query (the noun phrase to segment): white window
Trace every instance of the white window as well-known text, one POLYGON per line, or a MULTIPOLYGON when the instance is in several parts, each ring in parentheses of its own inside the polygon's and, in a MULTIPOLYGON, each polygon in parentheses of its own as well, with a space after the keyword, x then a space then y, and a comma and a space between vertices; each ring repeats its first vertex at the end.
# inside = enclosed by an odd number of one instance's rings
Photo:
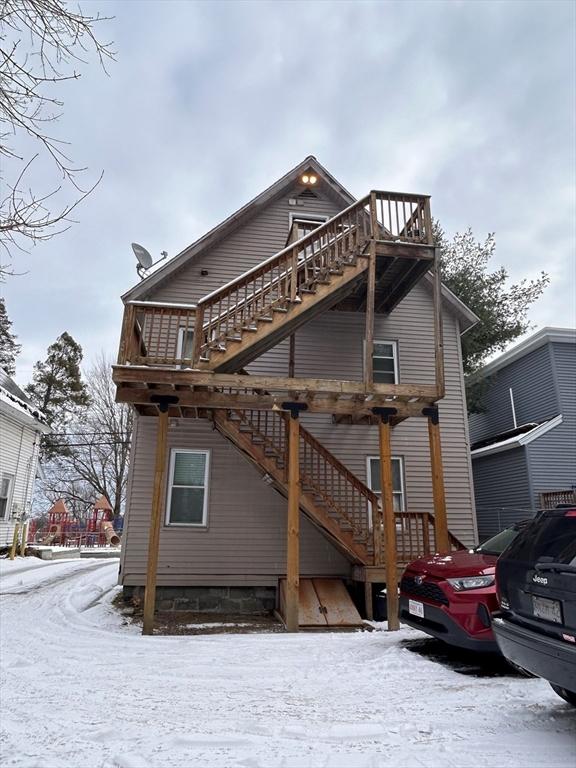
POLYGON ((193 336, 194 334, 193 329, 188 329, 181 327, 178 332, 177 351, 176 356, 179 361, 191 361, 193 348, 193 336))
MULTIPOLYGON (((394 505, 394 511, 399 512, 405 511, 404 463, 402 457, 392 457, 393 507, 394 505)), ((381 494, 380 460, 379 457, 368 457, 368 474, 369 486, 380 498, 381 494)))
POLYGON ((208 477, 209 465, 209 452, 183 449, 172 449, 170 460, 168 497, 167 501, 166 524, 173 525, 206 526, 207 518, 208 477))
POLYGON ((398 383, 397 343, 395 341, 375 340, 373 343, 373 379, 374 383, 383 383, 394 384, 398 383))
POLYGON ((14 480, 14 474, 3 473, 0 477, 0 520, 4 519, 5 520, 10 518, 13 486, 14 480))

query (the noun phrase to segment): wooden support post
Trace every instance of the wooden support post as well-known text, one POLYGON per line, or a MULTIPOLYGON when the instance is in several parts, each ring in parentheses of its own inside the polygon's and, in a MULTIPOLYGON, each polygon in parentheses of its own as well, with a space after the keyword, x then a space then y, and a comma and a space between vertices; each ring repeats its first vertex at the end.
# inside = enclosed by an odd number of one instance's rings
POLYGON ((291 411, 288 420, 288 509, 287 532, 287 567, 285 613, 285 624, 288 632, 297 632, 299 628, 299 529, 300 507, 299 446, 300 437, 299 424, 299 412, 306 409, 307 405, 300 403, 282 403, 283 409, 291 411))
POLYGON ((27 520, 23 525, 22 532, 20 548, 20 554, 23 558, 25 556, 29 526, 29 522, 27 520))
POLYGON ((423 414, 428 417, 428 428, 432 478, 434 511, 435 543, 436 551, 440 553, 448 553, 450 549, 448 530, 444 482, 438 407, 423 408, 423 414))
POLYGON ((441 274, 439 258, 439 249, 435 248, 433 295, 434 329, 435 371, 435 379, 438 399, 443 398, 445 394, 444 350, 443 337, 442 303, 441 288, 441 274))
POLYGON ((16 553, 19 535, 19 522, 15 522, 12 545, 10 551, 9 559, 14 560, 16 553))
POLYGON ((373 351, 374 329, 374 309, 376 277, 376 242, 378 236, 377 202, 375 193, 371 191, 370 198, 370 219, 371 225, 370 258, 367 275, 366 314, 365 319, 366 323, 365 336, 364 383, 367 389, 372 387, 373 381, 373 351))
POLYGON ((397 559, 396 526, 395 515, 393 503, 393 485, 391 447, 391 432, 390 417, 396 414, 396 409, 382 408, 384 409, 373 409, 376 415, 380 416, 379 433, 381 493, 384 522, 384 540, 385 550, 384 559, 386 579, 387 609, 387 625, 389 631, 399 630, 399 617, 397 559))
POLYGON ((147 570, 144 602, 143 635, 151 635, 153 630, 159 545, 161 518, 163 509, 164 481, 166 466, 168 421, 168 413, 170 404, 178 401, 178 397, 158 397, 159 412, 156 442, 156 456, 149 537, 147 570))

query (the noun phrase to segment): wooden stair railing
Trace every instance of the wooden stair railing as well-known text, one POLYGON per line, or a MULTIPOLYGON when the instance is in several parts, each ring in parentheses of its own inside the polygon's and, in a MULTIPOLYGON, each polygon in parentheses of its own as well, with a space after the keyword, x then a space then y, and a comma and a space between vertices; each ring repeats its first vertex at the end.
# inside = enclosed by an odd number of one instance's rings
POLYGON ((311 303, 310 297, 323 285, 337 284, 338 289, 342 289, 342 277, 348 273, 351 281, 357 274, 351 268, 356 267, 358 258, 366 258, 361 270, 367 269, 366 250, 370 240, 425 245, 432 245, 429 197, 385 192, 372 192, 271 257, 200 300, 196 308, 196 328, 201 330, 195 334, 192 361, 193 367, 204 367, 231 345, 242 343, 246 334, 258 333, 260 323, 286 323, 296 304, 311 303))
MULTIPOLYGON (((359 480, 300 424, 300 455, 301 507, 310 518, 328 533, 360 564, 372 565, 374 561, 373 535, 371 524, 371 506, 378 508, 378 497, 359 480)), ((262 472, 269 475, 280 489, 287 493, 287 425, 286 414, 272 411, 239 410, 229 411, 217 410, 212 415, 216 428, 249 456, 262 472)))
MULTIPOLYGON (((301 507, 319 526, 325 530, 359 563, 368 566, 376 565, 374 528, 372 521, 374 510, 381 525, 382 515, 379 496, 370 489, 309 432, 300 424, 300 449, 301 507)), ((263 473, 268 474, 282 491, 287 492, 287 414, 270 411, 240 410, 227 411, 220 410, 213 413, 214 423, 221 433, 247 454, 263 473)), ((396 523, 398 564, 404 565, 421 556, 435 552, 434 517, 430 512, 403 512, 395 512, 396 523)), ((450 541, 453 549, 463 549, 462 543, 450 532, 450 541)))

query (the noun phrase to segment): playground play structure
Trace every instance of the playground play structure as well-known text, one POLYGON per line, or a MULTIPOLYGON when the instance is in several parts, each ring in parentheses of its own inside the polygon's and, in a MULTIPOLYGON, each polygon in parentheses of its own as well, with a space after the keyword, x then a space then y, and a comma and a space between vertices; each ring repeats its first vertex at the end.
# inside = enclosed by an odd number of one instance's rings
POLYGON ((121 530, 115 529, 113 510, 106 496, 101 496, 95 503, 90 513, 85 520, 78 520, 70 513, 63 499, 57 500, 49 511, 47 525, 41 528, 37 528, 34 520, 30 521, 27 543, 46 546, 97 547, 119 547, 121 540, 121 530))

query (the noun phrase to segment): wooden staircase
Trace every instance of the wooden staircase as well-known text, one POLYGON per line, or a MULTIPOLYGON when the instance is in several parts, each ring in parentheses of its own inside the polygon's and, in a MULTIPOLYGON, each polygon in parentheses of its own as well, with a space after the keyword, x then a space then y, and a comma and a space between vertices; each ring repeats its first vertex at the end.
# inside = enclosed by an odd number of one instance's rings
POLYGON ((294 332, 301 325, 341 302, 364 282, 370 259, 382 254, 378 268, 379 280, 385 289, 387 271, 394 284, 413 285, 429 268, 433 256, 428 198, 403 195, 401 201, 390 193, 373 192, 284 249, 219 289, 201 299, 196 306, 194 341, 191 359, 193 368, 218 372, 235 372, 294 332))
MULTIPOLYGON (((371 490, 300 424, 299 435, 300 487, 300 507, 302 512, 331 539, 334 544, 355 564, 370 567, 383 564, 383 553, 375 550, 375 542, 381 541, 381 536, 375 538, 372 517, 380 524, 382 519, 379 497, 371 490)), ((287 468, 287 415, 281 412, 253 410, 213 410, 212 418, 217 430, 245 454, 264 477, 284 496, 288 497, 287 468)), ((399 563, 406 564, 417 557, 434 551, 434 517, 428 513, 395 512, 399 563)), ((458 548, 462 546, 455 537, 451 536, 452 547, 458 548)))

